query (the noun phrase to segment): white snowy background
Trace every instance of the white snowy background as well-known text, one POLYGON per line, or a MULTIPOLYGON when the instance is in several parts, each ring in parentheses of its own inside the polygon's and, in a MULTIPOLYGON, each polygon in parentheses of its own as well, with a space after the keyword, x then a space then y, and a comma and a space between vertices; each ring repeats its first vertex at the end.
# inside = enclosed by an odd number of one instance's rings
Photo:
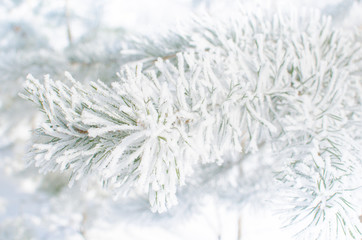
MULTIPOLYGON (((68 187, 63 188, 67 179, 63 176, 50 175, 45 177, 40 175, 33 167, 27 168, 24 157, 32 129, 37 122, 36 116, 29 124, 25 100, 17 99, 17 92, 22 90, 22 82, 18 79, 4 81, 3 77, 0 83, 0 154, 0 240, 25 239, 53 239, 85 240, 139 239, 237 239, 239 229, 242 240, 276 239, 281 240, 293 239, 292 232, 287 229, 281 229, 282 223, 267 206, 247 206, 240 211, 230 210, 211 199, 200 199, 200 208, 196 214, 185 213, 183 217, 176 220, 159 220, 152 218, 151 214, 137 214, 139 209, 120 209, 116 202, 94 182, 94 188, 80 190, 80 186, 68 187)), ((25 38, 30 37, 33 32, 21 29, 16 23, 32 26, 48 38, 50 46, 60 52, 68 45, 67 29, 63 15, 66 2, 75 17, 71 22, 72 39, 75 41, 98 27, 113 29, 117 28, 125 33, 160 34, 170 28, 191 18, 193 14, 200 15, 208 13, 218 16, 227 15, 237 5, 255 4, 255 1, 209 0, 108 0, 101 1, 89 0, 51 0, 47 1, 29 0, 1 0, 0 5, 0 35, 5 36, 0 38, 0 47, 11 46, 18 38, 17 33, 23 32, 25 38), (10 22, 15 22, 11 29, 6 23, 10 22)), ((335 24, 340 27, 351 28, 362 26, 362 3, 352 0, 279 0, 277 1, 259 1, 264 5, 280 5, 287 9, 290 5, 319 8, 322 12, 333 15, 335 24)), ((35 44, 42 44, 42 39, 33 39, 35 44)))

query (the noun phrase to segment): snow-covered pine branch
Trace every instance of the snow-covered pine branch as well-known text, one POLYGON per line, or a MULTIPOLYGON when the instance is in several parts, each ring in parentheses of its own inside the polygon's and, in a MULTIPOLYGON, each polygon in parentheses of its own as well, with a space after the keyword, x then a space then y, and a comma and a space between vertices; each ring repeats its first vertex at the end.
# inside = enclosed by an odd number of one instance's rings
POLYGON ((152 211, 163 212, 177 203, 177 188, 191 178, 195 166, 207 163, 223 165, 224 158, 232 152, 236 158, 230 160, 237 166, 244 155, 258 152, 261 145, 271 146, 273 154, 264 158, 273 159, 274 163, 270 170, 280 172, 276 175, 283 197, 292 210, 291 223, 299 222, 299 216, 308 222, 302 229, 310 225, 318 225, 320 229, 313 238, 320 236, 339 236, 343 232, 350 237, 359 239, 360 227, 356 221, 358 213, 349 201, 360 195, 361 137, 355 132, 360 132, 361 122, 361 77, 354 74, 362 65, 358 58, 361 52, 350 34, 331 28, 329 20, 313 12, 307 12, 296 17, 286 14, 268 15, 265 10, 252 13, 244 12, 226 21, 207 19, 198 21, 192 31, 178 39, 190 39, 186 46, 174 44, 154 47, 168 49, 169 53, 161 52, 157 59, 154 52, 142 61, 148 67, 144 71, 141 64, 123 66, 117 82, 107 85, 100 81, 82 84, 74 80, 70 74, 66 73, 69 84, 53 80, 46 76, 43 85, 29 74, 26 86, 26 98, 37 104, 45 114, 46 120, 36 132, 32 161, 44 172, 69 169, 73 172, 71 181, 80 180, 87 175, 97 175, 105 185, 117 190, 118 194, 125 195, 130 192, 147 193, 152 211))

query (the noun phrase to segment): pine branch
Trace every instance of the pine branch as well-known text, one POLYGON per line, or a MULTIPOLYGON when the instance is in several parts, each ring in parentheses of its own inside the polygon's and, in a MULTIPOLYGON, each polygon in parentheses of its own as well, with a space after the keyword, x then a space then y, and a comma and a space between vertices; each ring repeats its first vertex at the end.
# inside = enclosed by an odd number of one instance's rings
POLYGON ((361 78, 353 74, 362 66, 358 57, 361 52, 351 37, 331 28, 329 20, 314 13, 301 17, 243 13, 237 18, 224 22, 208 19, 198 22, 194 30, 173 39, 183 39, 178 42, 163 42, 149 52, 144 49, 138 49, 147 68, 143 70, 141 64, 134 66, 124 65, 119 75, 119 81, 107 85, 100 81, 82 84, 74 80, 68 72, 65 76, 72 84, 66 84, 46 77, 43 84, 29 75, 26 87, 28 93, 25 97, 39 106, 47 118, 37 131, 38 136, 33 147, 33 161, 43 172, 70 169, 73 173, 71 181, 80 180, 87 175, 97 175, 104 185, 116 190, 118 194, 125 195, 136 192, 148 194, 152 211, 163 212, 177 203, 176 194, 178 187, 194 179, 193 170, 207 163, 216 165, 221 173, 243 157, 262 151, 261 145, 272 146, 264 155, 276 164, 269 171, 278 170, 277 180, 280 188, 285 190, 286 205, 295 215, 290 218, 289 224, 303 223, 301 229, 306 229, 310 226, 318 226, 317 235, 330 239, 343 233, 352 238, 358 238, 360 225, 349 219, 356 212, 350 203, 354 196, 359 196, 359 186, 352 186, 359 180, 358 175, 361 169, 361 111, 355 108, 360 105, 361 78), (225 161, 226 156, 233 156, 237 158, 225 161), (350 183, 352 187, 345 188, 350 183))

